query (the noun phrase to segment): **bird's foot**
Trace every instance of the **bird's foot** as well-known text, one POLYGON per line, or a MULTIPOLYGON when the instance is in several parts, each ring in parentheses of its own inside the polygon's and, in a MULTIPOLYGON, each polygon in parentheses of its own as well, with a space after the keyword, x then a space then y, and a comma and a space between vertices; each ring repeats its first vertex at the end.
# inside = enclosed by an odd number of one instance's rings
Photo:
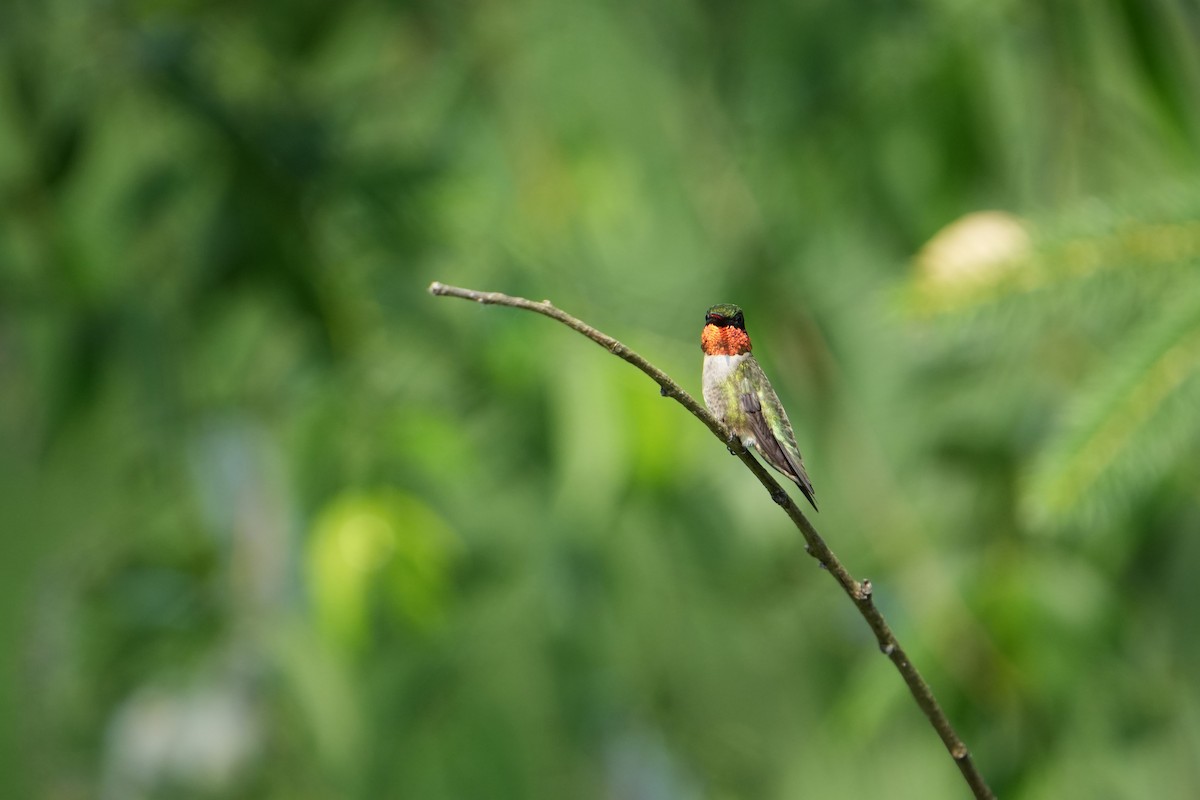
POLYGON ((789 495, 782 489, 771 491, 771 499, 777 504, 781 506, 786 506, 789 500, 789 495))

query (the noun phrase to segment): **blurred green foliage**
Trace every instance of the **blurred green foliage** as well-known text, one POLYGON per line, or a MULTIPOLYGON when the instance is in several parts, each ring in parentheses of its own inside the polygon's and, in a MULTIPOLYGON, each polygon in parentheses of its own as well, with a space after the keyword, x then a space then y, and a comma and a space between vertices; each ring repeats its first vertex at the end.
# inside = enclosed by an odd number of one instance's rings
POLYGON ((429 297, 430 280, 548 299, 619 338, 696 391, 702 311, 716 301, 741 303, 761 358, 788 406, 822 503, 819 526, 856 575, 872 577, 879 602, 1002 797, 1188 797, 1200 794, 1200 588, 1191 571, 1200 560, 1200 11, 1184 0, 869 3, 381 2, 154 3, 12 0, 0 26, 0 644, 0 761, 6 796, 60 798, 592 797, 599 798, 963 797, 959 775, 846 599, 812 565, 783 515, 708 433, 645 378, 569 331, 533 315, 429 297))

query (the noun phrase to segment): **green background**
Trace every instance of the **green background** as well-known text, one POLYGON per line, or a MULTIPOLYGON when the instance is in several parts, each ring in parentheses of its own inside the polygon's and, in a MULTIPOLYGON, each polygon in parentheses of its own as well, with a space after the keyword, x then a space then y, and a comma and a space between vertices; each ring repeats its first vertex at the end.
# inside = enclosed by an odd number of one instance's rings
POLYGON ((966 785, 849 602, 805 554, 786 518, 721 443, 642 375, 567 329, 532 314, 429 296, 431 280, 550 300, 631 346, 698 395, 702 312, 716 301, 742 304, 760 358, 789 410, 823 509, 814 521, 856 576, 872 578, 878 603, 1004 798, 1200 796, 1200 502, 1200 11, 1184 0, 839 2, 199 2, 12 0, 0 21, 0 759, 4 796, 47 798, 946 798, 967 796, 966 785))

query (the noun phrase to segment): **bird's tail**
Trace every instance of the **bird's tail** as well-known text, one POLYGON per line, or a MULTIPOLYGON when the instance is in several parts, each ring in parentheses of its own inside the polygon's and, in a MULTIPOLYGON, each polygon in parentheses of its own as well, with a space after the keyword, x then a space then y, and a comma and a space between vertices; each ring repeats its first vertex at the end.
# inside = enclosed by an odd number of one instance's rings
POLYGON ((799 466, 798 474, 792 477, 815 510, 819 512, 814 489, 802 465, 799 466))
POLYGON ((791 472, 789 476, 799 487, 814 509, 819 512, 818 505, 815 496, 815 491, 798 453, 794 454, 785 447, 781 448, 791 472))

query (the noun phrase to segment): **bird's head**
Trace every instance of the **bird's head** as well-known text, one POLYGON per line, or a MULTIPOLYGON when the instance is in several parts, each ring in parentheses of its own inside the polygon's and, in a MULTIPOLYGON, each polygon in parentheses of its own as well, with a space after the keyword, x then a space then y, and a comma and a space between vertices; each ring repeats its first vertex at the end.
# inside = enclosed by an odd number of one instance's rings
POLYGON ((732 304, 718 304, 709 308, 705 316, 705 322, 701 339, 702 349, 706 355, 738 355, 751 352, 751 342, 745 328, 743 311, 737 306, 732 304))

